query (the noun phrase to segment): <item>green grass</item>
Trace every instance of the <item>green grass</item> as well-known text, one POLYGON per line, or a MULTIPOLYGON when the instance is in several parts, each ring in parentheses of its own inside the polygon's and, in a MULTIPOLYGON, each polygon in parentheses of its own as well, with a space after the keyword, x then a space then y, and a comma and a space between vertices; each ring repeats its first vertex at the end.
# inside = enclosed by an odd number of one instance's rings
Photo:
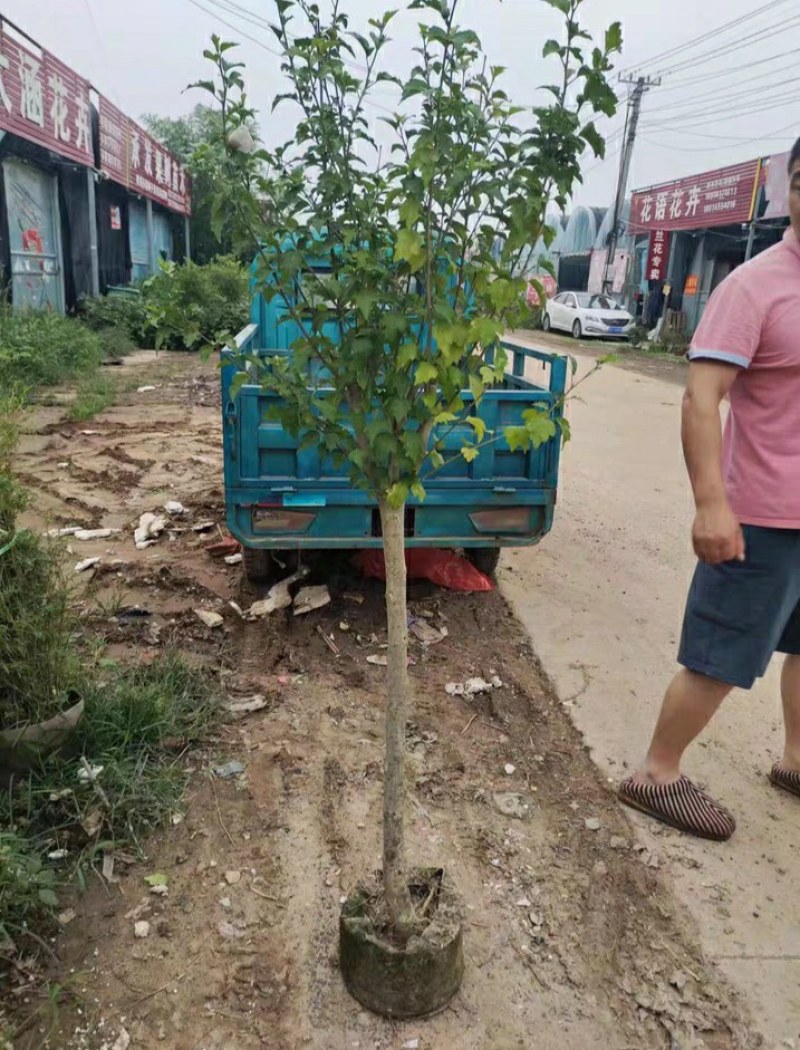
POLYGON ((96 370, 104 355, 103 341, 78 320, 43 312, 13 313, 7 304, 0 307, 0 389, 4 392, 15 390, 28 390, 41 386, 53 385, 96 370))
POLYGON ((94 372, 82 378, 77 387, 75 399, 71 405, 68 414, 71 421, 82 422, 92 418, 114 403, 117 392, 115 384, 109 377, 101 372, 94 372))
POLYGON ((46 926, 58 906, 58 886, 76 878, 81 886, 104 852, 118 847, 139 852, 144 836, 170 820, 186 788, 187 776, 180 754, 203 739, 220 714, 220 696, 209 674, 186 664, 176 653, 168 653, 148 664, 105 667, 100 678, 87 680, 83 686, 84 716, 67 748, 0 793, 0 827, 7 829, 0 838, 0 930, 15 939, 29 927, 46 926), (94 770, 102 767, 95 780, 80 780, 79 773, 88 767, 94 770), (66 849, 67 857, 48 863, 47 854, 66 849))

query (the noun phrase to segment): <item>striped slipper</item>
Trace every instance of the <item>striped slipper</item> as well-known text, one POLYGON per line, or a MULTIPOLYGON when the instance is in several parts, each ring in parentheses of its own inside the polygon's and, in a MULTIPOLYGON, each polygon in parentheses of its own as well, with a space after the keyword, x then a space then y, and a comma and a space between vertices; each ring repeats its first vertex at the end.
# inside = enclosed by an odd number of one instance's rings
POLYGON ((716 841, 725 841, 730 838, 736 827, 735 819, 730 812, 710 797, 685 776, 681 776, 678 780, 664 785, 641 783, 630 777, 619 786, 618 795, 623 803, 681 831, 699 837, 716 841))
POLYGON ((789 793, 800 796, 800 772, 785 769, 776 763, 772 769, 769 778, 773 785, 789 793))

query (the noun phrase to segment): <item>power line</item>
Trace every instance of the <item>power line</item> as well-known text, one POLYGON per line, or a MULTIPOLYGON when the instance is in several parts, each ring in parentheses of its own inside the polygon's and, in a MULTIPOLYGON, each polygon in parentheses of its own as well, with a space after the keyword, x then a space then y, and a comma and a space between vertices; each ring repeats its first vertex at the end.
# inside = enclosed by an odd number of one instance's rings
POLYGON ((627 72, 650 66, 657 62, 693 48, 707 40, 712 39, 731 29, 739 26, 765 12, 775 8, 787 0, 771 0, 757 9, 682 44, 657 54, 642 62, 626 68, 621 72, 627 72))
MULTIPOLYGON (((781 58, 795 55, 800 53, 800 48, 795 48, 788 51, 759 60, 733 69, 729 68, 712 72, 695 77, 674 81, 661 89, 662 93, 677 90, 683 87, 705 82, 722 77, 738 76, 742 71, 773 62, 781 58)), ((769 75, 770 71, 763 75, 769 75)))
POLYGON ((730 44, 698 55, 691 59, 658 70, 661 76, 691 68, 705 61, 723 57, 762 41, 783 33, 788 29, 800 24, 800 16, 792 19, 771 25, 756 33, 730 44))
POLYGON ((774 99, 766 104, 751 108, 742 108, 738 106, 727 109, 718 109, 696 114, 686 114, 681 117, 669 118, 664 123, 652 122, 646 126, 652 128, 682 127, 689 128, 703 126, 709 124, 716 124, 720 117, 728 116, 732 121, 740 117, 781 108, 787 103, 800 100, 800 95, 794 94, 788 94, 774 99), (709 118, 699 121, 692 120, 684 125, 679 124, 681 120, 696 116, 709 118))
MULTIPOLYGON (((728 89, 698 96, 690 100, 679 100, 667 103, 666 107, 659 111, 659 116, 697 107, 706 101, 713 106, 719 103, 727 103, 740 98, 751 98, 754 102, 760 100, 765 93, 774 95, 774 89, 789 84, 800 85, 800 79, 796 74, 784 80, 772 82, 756 89, 745 89, 744 91, 731 93, 728 89)), ((746 80, 741 82, 745 84, 750 82, 746 80)))
MULTIPOLYGON (((683 147, 662 143, 643 135, 642 139, 649 144, 658 148, 668 150, 673 153, 703 153, 720 150, 729 150, 737 146, 748 145, 780 137, 786 132, 797 126, 797 122, 793 121, 786 126, 750 139, 738 139, 733 142, 728 142, 721 145, 701 147, 683 147)), ((708 137, 707 133, 701 137, 708 137)), ((672 129, 662 129, 668 131, 672 129)), ((679 131, 681 129, 673 129, 679 131)), ((679 132, 684 134, 687 132, 679 132)))

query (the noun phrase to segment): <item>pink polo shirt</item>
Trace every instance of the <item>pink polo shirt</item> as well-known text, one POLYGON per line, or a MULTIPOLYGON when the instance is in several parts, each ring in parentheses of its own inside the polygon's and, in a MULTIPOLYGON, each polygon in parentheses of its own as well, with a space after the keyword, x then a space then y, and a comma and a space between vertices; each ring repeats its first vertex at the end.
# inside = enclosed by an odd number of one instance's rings
POLYGON ((713 293, 691 345, 689 358, 727 361, 741 369, 730 391, 730 410, 724 438, 723 466, 726 486, 733 511, 742 523, 773 528, 800 529, 800 240, 790 227, 782 242, 735 270, 713 293))

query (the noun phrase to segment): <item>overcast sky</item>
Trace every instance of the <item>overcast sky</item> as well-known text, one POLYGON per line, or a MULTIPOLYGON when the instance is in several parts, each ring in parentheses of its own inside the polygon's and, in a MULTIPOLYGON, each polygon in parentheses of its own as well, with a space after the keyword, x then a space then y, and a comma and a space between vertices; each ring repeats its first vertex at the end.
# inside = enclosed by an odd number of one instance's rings
MULTIPOLYGON (((800 11, 795 0, 585 0, 583 20, 594 35, 616 18, 623 22, 625 45, 619 69, 641 66, 642 71, 654 74, 680 64, 684 67, 665 72, 662 86, 646 95, 629 188, 640 187, 786 149, 800 132, 800 90, 788 83, 796 71, 800 46, 800 11), (742 23, 672 56, 658 57, 741 17, 742 23), (743 18, 760 8, 767 8, 750 19, 743 18), (712 52, 735 48, 720 56, 712 52)), ((269 31, 244 19, 248 9, 256 21, 273 15, 274 0, 73 0, 0 0, 2 13, 92 82, 132 117, 148 111, 178 117, 204 98, 200 92, 183 93, 187 82, 209 74, 201 54, 212 31, 240 41, 253 103, 262 113, 260 121, 263 137, 273 145, 292 134, 289 112, 270 115, 271 97, 282 88, 278 59, 268 51, 274 41, 269 31)), ((532 104, 538 86, 552 79, 552 63, 539 58, 544 40, 558 32, 560 17, 541 0, 461 0, 461 24, 477 30, 491 62, 507 66, 506 89, 518 104, 532 104)), ((586 205, 609 206, 614 192, 623 112, 599 126, 611 137, 605 163, 586 157, 584 186, 577 189, 575 199, 586 205)), ((394 43, 388 57, 389 68, 398 74, 410 68, 415 19, 404 12, 393 25, 394 43)), ((385 6, 405 7, 405 0, 340 0, 356 26, 385 6)), ((390 107, 392 95, 375 98, 390 107)))

